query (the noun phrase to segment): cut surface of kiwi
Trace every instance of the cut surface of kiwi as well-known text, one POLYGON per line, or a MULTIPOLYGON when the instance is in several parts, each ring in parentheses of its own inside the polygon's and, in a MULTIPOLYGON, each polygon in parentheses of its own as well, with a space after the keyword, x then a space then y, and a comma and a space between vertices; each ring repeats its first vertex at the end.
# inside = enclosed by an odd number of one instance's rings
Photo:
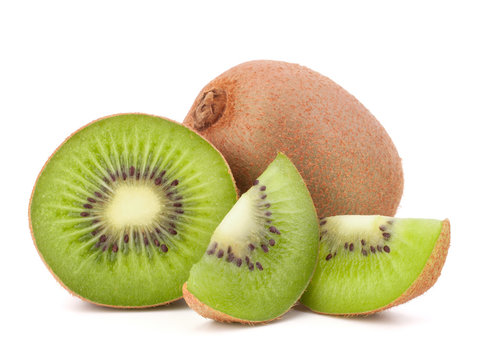
POLYGON ((443 221, 427 219, 403 219, 380 216, 343 215, 320 219, 319 261, 311 282, 301 299, 302 303, 314 311, 327 314, 348 315, 370 314, 405 302, 425 292, 436 282, 445 261, 450 239, 450 227, 448 219, 443 221))
POLYGON ((182 296, 181 288, 193 263, 201 257, 215 228, 236 201, 236 189, 228 167, 220 153, 201 137, 178 123, 159 117, 141 114, 122 114, 104 118, 89 124, 72 135, 58 148, 45 165, 38 178, 32 196, 29 209, 31 232, 40 255, 53 274, 69 291, 93 303, 119 307, 147 307, 169 302, 182 296))
POLYGON ((309 282, 317 261, 318 241, 318 223, 313 203, 305 184, 291 161, 284 154, 279 154, 254 184, 238 201, 213 233, 208 249, 199 262, 192 267, 189 278, 183 289, 184 296, 189 306, 202 315, 216 320, 230 322, 234 321, 249 323, 270 321, 284 313, 297 301, 309 282))

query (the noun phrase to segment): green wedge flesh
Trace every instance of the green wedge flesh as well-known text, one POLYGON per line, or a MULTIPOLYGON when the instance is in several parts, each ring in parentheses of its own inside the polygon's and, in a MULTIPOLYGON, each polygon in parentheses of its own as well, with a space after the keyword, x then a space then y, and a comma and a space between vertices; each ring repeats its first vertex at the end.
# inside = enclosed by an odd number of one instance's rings
POLYGON ((245 321, 267 321, 275 318, 286 312, 299 298, 309 282, 317 261, 318 241, 318 226, 315 209, 309 193, 300 175, 289 159, 280 153, 259 178, 254 186, 242 196, 218 227, 214 233, 207 251, 199 262, 193 266, 187 284, 188 291, 194 295, 199 301, 220 312, 245 321))
POLYGON ((316 312, 332 314, 357 314, 370 312, 388 305, 401 296, 414 282, 422 272, 437 242, 443 225, 443 221, 427 219, 402 219, 377 216, 346 215, 321 219, 321 238, 319 248, 319 260, 316 271, 307 289, 301 299, 302 303, 316 312))

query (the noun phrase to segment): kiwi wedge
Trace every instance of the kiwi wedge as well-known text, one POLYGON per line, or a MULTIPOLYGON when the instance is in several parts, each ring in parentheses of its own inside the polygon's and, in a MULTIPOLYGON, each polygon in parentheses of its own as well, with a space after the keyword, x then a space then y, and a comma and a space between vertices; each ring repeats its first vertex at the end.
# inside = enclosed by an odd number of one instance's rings
POLYGON ((182 296, 181 288, 189 273, 190 268, 204 253, 213 231, 237 199, 235 186, 228 166, 219 152, 199 135, 179 124, 163 118, 142 114, 122 114, 104 118, 91 123, 74 133, 57 149, 44 166, 36 182, 30 202, 29 213, 31 232, 38 252, 57 280, 72 293, 90 302, 113 307, 147 307, 170 302, 182 296))
POLYGON ((450 225, 448 220, 443 221, 427 219, 403 219, 380 216, 343 215, 320 219, 319 263, 311 282, 301 299, 302 303, 314 311, 320 313, 342 315, 368 315, 408 301, 428 290, 437 280, 445 261, 450 241, 450 225))
POLYGON ((189 278, 183 289, 184 297, 189 306, 203 316, 225 322, 257 323, 270 321, 285 313, 301 296, 312 276, 318 258, 318 222, 313 202, 305 184, 292 162, 284 155, 279 153, 275 159, 249 190, 245 192, 219 225, 214 232, 207 250, 199 262, 192 267, 189 278))

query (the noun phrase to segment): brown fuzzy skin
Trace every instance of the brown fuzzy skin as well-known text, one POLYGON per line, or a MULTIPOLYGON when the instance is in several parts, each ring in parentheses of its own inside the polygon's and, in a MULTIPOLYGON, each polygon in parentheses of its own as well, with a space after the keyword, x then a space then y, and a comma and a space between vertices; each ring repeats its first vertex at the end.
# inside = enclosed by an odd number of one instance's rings
MULTIPOLYGON (((181 125, 180 123, 165 117, 142 113, 119 113, 117 114, 109 115, 90 122, 74 132, 61 143, 50 156, 43 166, 37 177, 30 197, 28 209, 28 215, 30 231, 34 245, 41 259, 47 268, 60 285, 71 294, 83 300, 93 304, 105 307, 123 309, 139 309, 155 307, 169 304, 183 298, 179 297, 162 303, 140 306, 122 306, 99 303, 83 297, 69 289, 52 270, 47 263, 38 248, 32 227, 31 214, 31 209, 32 201, 38 180, 48 163, 55 154, 68 140, 78 132, 96 122, 105 119, 121 115, 128 115, 130 114, 151 116, 172 122, 181 125)), ((236 193, 238 192, 231 170, 223 156, 222 156, 227 166, 232 179, 236 188, 236 193)), ((202 135, 193 130, 197 135, 204 139, 202 135)), ((213 148, 217 150, 216 147, 205 139, 213 148)))
POLYGON ((424 268, 417 279, 412 284, 401 296, 389 304, 377 309, 361 313, 347 313, 343 314, 318 312, 311 309, 313 311, 320 314, 343 316, 349 317, 354 316, 367 316, 390 308, 404 303, 423 294, 435 284, 440 274, 445 262, 450 244, 450 223, 448 219, 444 219, 441 232, 433 250, 424 268))
POLYGON ((286 154, 295 164, 308 185, 319 217, 347 214, 377 214, 393 216, 399 204, 403 190, 403 174, 401 160, 393 143, 385 130, 370 112, 354 97, 328 78, 303 66, 283 62, 262 60, 244 63, 232 68, 216 78, 203 88, 185 119, 184 124, 200 133, 218 148, 230 165, 240 191, 245 192, 280 151, 286 154))
POLYGON ((206 305, 197 299, 193 294, 188 291, 187 287, 187 283, 184 283, 183 288, 183 296, 188 306, 202 316, 219 322, 228 323, 238 323, 250 325, 265 324, 277 319, 277 318, 265 321, 252 321, 236 318, 216 310, 206 305))

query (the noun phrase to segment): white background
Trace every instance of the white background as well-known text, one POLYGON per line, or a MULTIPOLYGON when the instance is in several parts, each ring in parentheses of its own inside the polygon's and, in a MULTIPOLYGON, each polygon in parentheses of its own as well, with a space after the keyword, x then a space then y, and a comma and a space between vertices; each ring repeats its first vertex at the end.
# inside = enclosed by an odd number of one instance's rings
POLYGON ((478 12, 471 1, 392 2, 380 1, 331 2, 273 1, 196 1, 191 3, 150 1, 0 1, 0 84, 1 210, 0 299, 0 358, 62 358, 85 359, 108 358, 242 358, 246 359, 293 358, 429 358, 433 357, 476 358, 477 288, 477 217, 478 153, 476 125, 478 118, 478 12), (29 233, 27 217, 28 200, 37 174, 45 161, 65 137, 89 121, 110 114, 124 112, 147 112, 182 121, 199 90, 210 80, 232 66, 251 59, 275 59, 303 64, 332 78, 364 103, 387 129, 404 161, 405 191, 397 217, 450 218, 452 226, 451 249, 440 280, 428 293, 406 304, 371 317, 348 319, 316 315, 299 307, 270 325, 250 327, 220 324, 200 317, 181 301, 167 307, 143 311, 123 311, 100 308, 73 297, 57 284, 37 255, 29 233))

